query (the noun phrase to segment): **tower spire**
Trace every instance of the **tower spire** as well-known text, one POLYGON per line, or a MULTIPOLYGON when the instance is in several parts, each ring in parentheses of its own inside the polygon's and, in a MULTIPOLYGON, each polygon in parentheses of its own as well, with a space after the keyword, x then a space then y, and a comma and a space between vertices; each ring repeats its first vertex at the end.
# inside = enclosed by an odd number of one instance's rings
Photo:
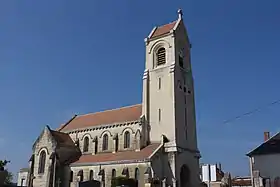
POLYGON ((179 19, 182 19, 183 13, 182 9, 178 9, 178 11, 177 11, 179 19))

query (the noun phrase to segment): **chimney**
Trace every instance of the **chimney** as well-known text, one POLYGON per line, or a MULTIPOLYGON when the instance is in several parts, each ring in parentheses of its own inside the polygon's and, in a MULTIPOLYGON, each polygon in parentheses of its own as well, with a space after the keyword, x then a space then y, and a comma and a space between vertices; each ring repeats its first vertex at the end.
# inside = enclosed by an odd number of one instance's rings
POLYGON ((222 167, 220 162, 219 165, 219 169, 222 170, 222 167))
POLYGON ((264 132, 264 141, 267 141, 270 137, 270 133, 268 132, 264 132))

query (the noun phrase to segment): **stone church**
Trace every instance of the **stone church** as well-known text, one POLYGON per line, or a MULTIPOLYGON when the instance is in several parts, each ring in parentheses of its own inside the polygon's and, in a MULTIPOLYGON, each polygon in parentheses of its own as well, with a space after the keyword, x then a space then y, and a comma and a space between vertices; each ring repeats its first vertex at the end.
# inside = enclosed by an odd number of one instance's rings
POLYGON ((178 10, 178 19, 170 23, 158 27, 154 27, 150 33, 145 39, 146 55, 145 68, 143 76, 143 86, 142 103, 131 106, 82 115, 75 115, 66 123, 54 130, 46 126, 33 145, 33 153, 29 161, 29 168, 19 171, 18 184, 33 187, 75 187, 83 181, 99 181, 102 187, 110 187, 112 177, 121 176, 137 179, 139 187, 150 186, 196 187, 200 185, 199 173, 199 163, 200 153, 197 146, 197 137, 195 115, 194 90, 190 53, 191 46, 183 20, 182 11, 178 10))

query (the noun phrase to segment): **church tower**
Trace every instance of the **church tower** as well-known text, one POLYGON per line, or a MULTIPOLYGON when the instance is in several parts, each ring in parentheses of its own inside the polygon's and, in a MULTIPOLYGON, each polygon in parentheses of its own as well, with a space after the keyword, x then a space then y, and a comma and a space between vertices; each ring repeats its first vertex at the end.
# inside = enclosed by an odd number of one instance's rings
POLYGON ((180 180, 180 186, 184 186, 191 183, 193 185, 197 184, 198 180, 199 164, 199 152, 197 146, 197 139, 195 113, 194 94, 193 78, 192 74, 190 52, 191 46, 183 20, 182 10, 178 10, 178 19, 168 24, 154 28, 145 40, 146 48, 146 61, 143 79, 143 112, 149 125, 149 137, 151 142, 157 141, 161 141, 163 135, 167 138, 169 142, 165 144, 165 150, 171 154, 173 159, 171 166, 175 180, 180 180), (183 172, 190 177, 180 177, 183 172))

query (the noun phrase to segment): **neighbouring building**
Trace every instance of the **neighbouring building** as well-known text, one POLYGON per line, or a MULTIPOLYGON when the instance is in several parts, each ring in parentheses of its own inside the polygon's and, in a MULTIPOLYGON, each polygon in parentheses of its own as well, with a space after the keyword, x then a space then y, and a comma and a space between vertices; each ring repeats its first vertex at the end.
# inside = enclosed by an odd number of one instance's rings
POLYGON ((201 181, 205 183, 208 187, 219 187, 224 186, 227 182, 227 180, 225 180, 228 175, 223 172, 222 169, 221 163, 217 164, 201 164, 200 167, 201 171, 200 175, 201 181))
POLYGON ((250 168, 251 174, 252 186, 257 187, 280 187, 280 136, 280 132, 275 135, 271 137, 269 132, 264 132, 264 142, 263 142, 258 146, 248 153, 247 155, 249 158, 250 168))
POLYGON ((19 174, 19 186, 22 182, 22 178, 26 177, 27 186, 34 187, 76 187, 79 182, 92 180, 100 181, 101 186, 110 186, 112 177, 121 176, 137 179, 139 186, 144 186, 156 181, 166 186, 181 187, 199 186, 200 182, 199 175, 199 163, 200 153, 197 146, 197 137, 195 117, 194 89, 190 53, 190 43, 182 16, 182 11, 178 10, 178 19, 165 25, 154 28, 145 40, 146 53, 145 68, 143 78, 142 103, 106 111, 75 116, 56 130, 52 130, 47 125, 33 145, 33 153, 29 161, 29 170, 22 170, 19 174))
POLYGON ((252 187, 251 178, 250 176, 246 176, 242 177, 234 177, 231 181, 231 183, 232 187, 252 187))

